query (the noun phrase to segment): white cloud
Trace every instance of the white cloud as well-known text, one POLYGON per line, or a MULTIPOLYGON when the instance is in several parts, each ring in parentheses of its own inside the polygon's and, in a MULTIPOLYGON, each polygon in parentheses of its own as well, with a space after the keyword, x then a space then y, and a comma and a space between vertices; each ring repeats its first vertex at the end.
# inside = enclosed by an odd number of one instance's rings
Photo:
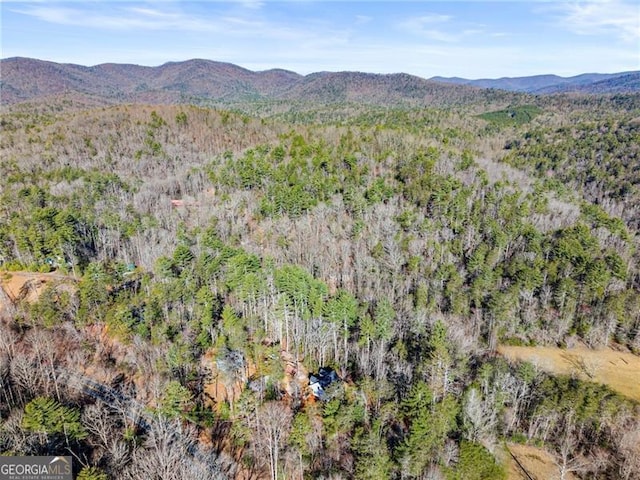
POLYGON ((260 28, 264 26, 264 23, 259 21, 244 18, 235 16, 226 16, 221 19, 226 23, 237 26, 247 28, 260 28))
POLYGON ((239 3, 246 8, 253 9, 259 9, 263 7, 264 6, 264 2, 263 1, 255 0, 240 0, 239 3))
POLYGON ((553 8, 559 10, 561 16, 560 25, 576 34, 587 35, 610 34, 628 42, 640 42, 640 3, 634 2, 630 3, 620 0, 595 0, 559 4, 553 8))
POLYGON ((121 30, 136 29, 156 30, 167 29, 191 30, 196 31, 216 30, 219 26, 214 23, 177 12, 165 12, 155 9, 136 7, 124 7, 104 13, 98 10, 62 7, 58 6, 31 6, 30 8, 12 9, 13 12, 31 16, 45 22, 69 26, 77 26, 93 28, 121 30))
POLYGON ((411 18, 399 23, 398 26, 402 31, 427 39, 445 43, 457 43, 469 37, 485 33, 484 25, 474 23, 464 22, 459 25, 453 22, 453 17, 449 15, 435 14, 429 14, 411 18))
POLYGON ((366 24, 373 20, 373 17, 365 15, 356 15, 356 23, 357 25, 361 25, 366 24))
POLYGON ((427 14, 416 18, 413 21, 417 22, 417 24, 421 25, 437 23, 444 23, 450 21, 453 17, 449 15, 439 14, 427 14))
MULTIPOLYGON (((101 3, 70 7, 42 5, 32 5, 13 8, 12 12, 30 16, 49 23, 67 26, 133 32, 145 30, 158 31, 178 31, 222 34, 236 38, 265 38, 277 40, 300 40, 315 37, 314 32, 300 27, 292 27, 265 21, 254 15, 243 16, 238 10, 234 15, 217 14, 201 15, 188 14, 178 9, 173 4, 158 2, 156 7, 130 6, 125 3, 107 8, 101 8, 101 3)), ((236 2, 244 6, 248 3, 255 7, 259 2, 236 2)))

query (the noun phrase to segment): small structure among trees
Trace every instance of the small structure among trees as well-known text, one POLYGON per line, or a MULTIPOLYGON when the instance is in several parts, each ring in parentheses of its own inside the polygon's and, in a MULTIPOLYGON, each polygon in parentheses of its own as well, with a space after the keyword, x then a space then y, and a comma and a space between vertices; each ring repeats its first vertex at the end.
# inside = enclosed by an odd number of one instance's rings
POLYGON ((340 379, 335 370, 327 367, 321 367, 317 374, 310 374, 309 379, 309 386, 311 389, 314 396, 321 400, 325 400, 326 396, 325 389, 333 383, 340 380, 340 379))

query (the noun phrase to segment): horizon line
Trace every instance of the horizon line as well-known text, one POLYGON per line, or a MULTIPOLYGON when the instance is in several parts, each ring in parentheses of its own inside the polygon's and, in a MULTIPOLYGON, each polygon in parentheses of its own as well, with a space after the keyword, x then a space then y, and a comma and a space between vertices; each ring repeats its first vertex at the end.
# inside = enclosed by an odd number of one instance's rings
POLYGON ((32 60, 57 64, 64 65, 78 66, 86 68, 93 68, 105 65, 115 65, 132 66, 146 68, 160 68, 167 65, 172 64, 188 63, 194 61, 201 61, 234 66, 253 73, 260 73, 277 70, 293 73, 302 77, 322 73, 355 73, 379 75, 408 75, 427 80, 438 79, 450 80, 454 79, 474 81, 489 80, 501 80, 527 78, 549 76, 554 76, 563 79, 568 79, 584 75, 622 75, 640 73, 640 70, 629 70, 610 72, 602 72, 590 71, 567 76, 560 75, 550 72, 525 75, 511 76, 507 75, 496 77, 461 77, 456 75, 450 76, 437 74, 430 77, 426 77, 408 72, 402 71, 387 73, 358 70, 323 70, 315 71, 305 74, 283 67, 274 67, 263 70, 253 70, 240 64, 231 62, 197 57, 181 60, 168 60, 162 63, 150 65, 138 63, 118 62, 103 62, 91 65, 72 62, 63 62, 33 57, 28 57, 17 55, 15 56, 0 58, 1 62, 18 59, 32 60))

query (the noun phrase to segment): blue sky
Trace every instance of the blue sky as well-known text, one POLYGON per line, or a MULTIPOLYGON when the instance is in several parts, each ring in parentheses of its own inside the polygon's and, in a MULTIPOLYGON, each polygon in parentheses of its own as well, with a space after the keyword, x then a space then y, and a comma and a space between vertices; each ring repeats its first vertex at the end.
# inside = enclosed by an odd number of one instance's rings
POLYGON ((185 1, 172 0, 141 2, 88 0, 59 2, 47 0, 33 1, 1 1, 2 57, 23 56, 68 63, 91 65, 108 62, 154 65, 193 58, 203 58, 234 63, 253 70, 284 68, 305 74, 317 71, 353 70, 380 73, 406 72, 428 78, 435 75, 486 78, 553 73, 565 76, 588 72, 613 72, 640 69, 640 2, 635 0, 551 1, 409 1, 405 2, 305 0, 185 1))

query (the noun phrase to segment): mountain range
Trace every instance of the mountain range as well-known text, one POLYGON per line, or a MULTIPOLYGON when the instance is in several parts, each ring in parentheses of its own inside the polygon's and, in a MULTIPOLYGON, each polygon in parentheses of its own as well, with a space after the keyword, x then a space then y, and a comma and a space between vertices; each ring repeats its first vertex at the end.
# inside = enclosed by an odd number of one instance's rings
POLYGON ((483 88, 490 88, 516 92, 539 94, 546 94, 570 92, 593 93, 618 93, 640 91, 640 71, 632 71, 609 74, 587 73, 569 77, 563 77, 555 75, 540 75, 521 77, 505 77, 497 79, 478 79, 474 80, 456 77, 433 77, 429 80, 458 85, 468 85, 483 88))
POLYGON ((611 93, 640 91, 640 72, 626 72, 615 74, 588 74, 567 78, 549 75, 491 80, 473 80, 438 77, 426 79, 407 74, 377 74, 354 72, 319 72, 304 76, 291 71, 278 69, 256 72, 232 64, 199 59, 168 63, 155 67, 109 63, 92 66, 59 63, 20 57, 0 59, 0 96, 2 104, 6 105, 58 96, 83 97, 103 104, 125 102, 171 103, 228 103, 254 101, 313 102, 335 103, 354 102, 379 105, 440 106, 482 102, 504 97, 505 92, 548 93, 575 91, 586 93, 611 93))

